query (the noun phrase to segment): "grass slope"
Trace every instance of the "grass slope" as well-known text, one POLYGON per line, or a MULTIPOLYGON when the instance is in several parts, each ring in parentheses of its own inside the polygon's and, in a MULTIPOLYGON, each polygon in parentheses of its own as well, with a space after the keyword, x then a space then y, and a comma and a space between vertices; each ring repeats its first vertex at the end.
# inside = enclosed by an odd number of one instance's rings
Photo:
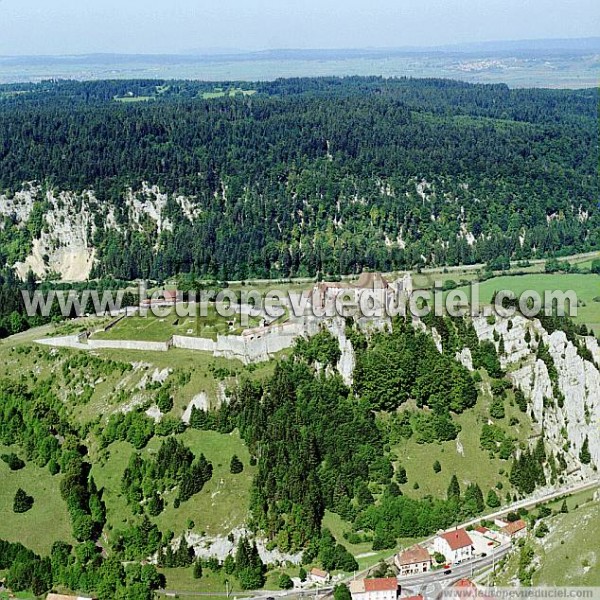
MULTIPOLYGON (((456 474, 463 490, 470 483, 477 482, 480 486, 485 498, 489 489, 494 488, 498 482, 502 482, 502 490, 496 490, 501 501, 504 502, 506 492, 513 488, 508 480, 511 462, 496 457, 490 458, 489 453, 480 447, 480 436, 483 424, 488 422, 491 397, 487 375, 482 372, 483 390, 480 394, 476 405, 462 414, 453 416, 453 420, 461 426, 461 430, 456 440, 424 444, 417 443, 414 438, 403 440, 392 448, 392 452, 397 458, 396 464, 406 467, 408 482, 401 486, 403 493, 408 496, 421 497, 429 495, 445 498, 452 474, 456 474), (437 460, 441 463, 441 471, 437 474, 433 468, 433 463, 437 460), (419 485, 418 489, 414 489, 415 482, 419 485)), ((506 417, 492 421, 519 441, 526 441, 533 433, 529 418, 512 405, 512 398, 510 394, 505 402, 506 417), (510 426, 511 417, 518 419, 518 424, 510 426)))
MULTIPOLYGON (((66 506, 60 495, 59 487, 61 479, 60 475, 52 476, 46 468, 40 468, 29 462, 22 470, 12 472, 4 462, 0 460, 0 539, 21 543, 38 553, 48 554, 54 541, 60 540, 72 543, 71 528, 66 506), (18 487, 34 498, 33 508, 24 514, 14 514, 13 509, 13 500, 18 487)), ((8 449, 0 446, 0 454, 4 454, 8 449)), ((23 455, 14 448, 10 450, 23 455)))
MULTIPOLYGON (((190 518, 195 524, 194 532, 210 535, 226 535, 234 528, 244 524, 247 517, 251 484, 256 468, 249 465, 249 453, 237 432, 227 435, 209 431, 188 430, 177 437, 182 441, 197 455, 203 453, 213 464, 213 476, 202 491, 176 509, 172 506, 176 493, 167 494, 165 511, 153 519, 162 531, 171 530, 178 535, 187 528, 187 522, 190 518), (235 453, 244 464, 244 472, 234 475, 229 472, 230 459, 235 453)), ((121 478, 131 455, 135 451, 131 445, 125 442, 115 442, 97 456, 92 456, 94 464, 92 474, 99 488, 104 488, 104 497, 107 507, 108 526, 115 529, 124 528, 135 519, 121 492, 121 478)), ((142 455, 155 454, 161 444, 161 438, 153 438, 146 449, 141 451, 142 455)))
MULTIPOLYGON (((560 513, 562 499, 548 504, 555 514, 543 520, 548 524, 549 532, 544 538, 540 539, 530 534, 525 541, 534 548, 534 561, 535 569, 532 580, 533 586, 600 586, 600 548, 597 543, 600 538, 600 501, 594 500, 591 491, 583 491, 567 498, 568 513, 564 514, 560 513)), ((493 584, 501 586, 515 586, 518 581, 519 550, 515 549, 509 556, 505 564, 493 580, 493 584)))

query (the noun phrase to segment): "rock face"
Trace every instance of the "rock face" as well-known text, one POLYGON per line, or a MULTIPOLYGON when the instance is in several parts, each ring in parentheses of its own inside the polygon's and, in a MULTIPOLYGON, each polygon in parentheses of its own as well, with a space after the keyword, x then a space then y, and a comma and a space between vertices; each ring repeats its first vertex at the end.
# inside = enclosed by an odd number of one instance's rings
MULTIPOLYGON (((193 546, 196 556, 202 558, 207 558, 214 557, 222 561, 229 555, 234 555, 236 547, 241 537, 251 537, 251 533, 247 530, 243 528, 237 528, 232 530, 230 536, 202 536, 190 532, 185 535, 186 543, 193 546)), ((254 538, 261 560, 266 564, 282 564, 287 563, 297 565, 301 563, 302 557, 302 553, 291 554, 280 552, 277 548, 273 549, 267 549, 268 541, 261 538, 254 538)), ((176 545, 178 546, 181 541, 177 540, 176 545)))
MULTIPOLYGON (((42 229, 32 242, 30 253, 25 260, 14 265, 20 277, 25 278, 30 269, 40 278, 50 273, 57 273, 64 281, 84 281, 89 278, 95 259, 95 250, 91 241, 99 229, 141 231, 150 221, 159 233, 172 230, 172 224, 164 214, 170 198, 157 187, 143 183, 140 190, 129 189, 124 195, 124 207, 119 216, 115 206, 98 200, 93 190, 78 192, 46 190, 39 185, 30 183, 11 197, 0 195, 0 216, 10 219, 20 227, 26 227, 37 205, 43 207, 42 229)), ((170 199, 180 208, 185 217, 192 221, 200 214, 192 198, 175 196, 170 199)))
POLYGON ((541 424, 546 439, 555 453, 562 452, 571 471, 581 469, 582 477, 591 474, 591 466, 600 466, 600 351, 597 340, 589 337, 582 340, 594 358, 593 363, 581 357, 577 348, 562 331, 555 331, 550 335, 537 320, 529 320, 521 316, 516 316, 511 319, 497 319, 492 325, 484 318, 474 319, 474 325, 479 338, 496 342, 497 348, 500 342, 494 340, 494 332, 503 337, 506 352, 500 361, 515 385, 522 390, 529 402, 529 412, 541 424), (557 373, 556 386, 552 381, 546 363, 535 356, 538 344, 536 337, 546 345, 557 373), (590 466, 582 465, 578 455, 587 437, 592 460, 590 466), (526 343, 526 331, 530 333, 531 341, 526 343), (560 397, 561 393, 564 399, 562 408, 560 397))

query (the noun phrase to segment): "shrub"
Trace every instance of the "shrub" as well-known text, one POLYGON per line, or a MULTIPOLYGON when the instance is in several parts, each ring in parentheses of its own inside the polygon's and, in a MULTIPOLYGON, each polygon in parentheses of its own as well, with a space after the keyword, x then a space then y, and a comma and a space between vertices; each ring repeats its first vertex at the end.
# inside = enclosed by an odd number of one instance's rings
POLYGON ((0 457, 6 463, 10 470, 15 471, 19 470, 25 467, 25 462, 21 459, 14 453, 9 454, 4 454, 0 457))
POLYGON ((238 455, 234 455, 231 460, 230 465, 230 472, 233 474, 238 474, 242 472, 244 467, 243 468, 243 464, 241 461, 237 456, 238 455))
POLYGON ((16 513, 24 513, 30 510, 33 506, 34 502, 34 498, 30 496, 20 487, 16 492, 14 499, 13 506, 13 511, 16 513))

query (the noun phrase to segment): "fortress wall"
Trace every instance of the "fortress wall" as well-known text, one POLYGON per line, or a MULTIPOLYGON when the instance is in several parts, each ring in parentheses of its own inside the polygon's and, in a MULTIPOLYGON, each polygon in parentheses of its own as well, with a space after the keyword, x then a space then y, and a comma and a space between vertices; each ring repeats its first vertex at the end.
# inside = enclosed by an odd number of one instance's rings
POLYGON ((216 348, 216 343, 214 340, 207 338, 174 335, 172 339, 172 347, 193 350, 197 350, 210 352, 214 352, 216 348))
POLYGON ((112 349, 135 350, 158 351, 168 351, 171 342, 150 342, 126 340, 111 340, 89 339, 87 344, 90 349, 112 349))

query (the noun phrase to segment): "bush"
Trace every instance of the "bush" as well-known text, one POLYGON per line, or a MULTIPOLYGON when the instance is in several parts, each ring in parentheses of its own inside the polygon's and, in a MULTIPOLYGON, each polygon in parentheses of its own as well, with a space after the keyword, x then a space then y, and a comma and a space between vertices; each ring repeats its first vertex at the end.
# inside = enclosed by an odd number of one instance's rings
POLYGON ((11 453, 12 454, 2 454, 1 459, 6 463, 10 470, 15 471, 19 470, 25 467, 25 462, 21 459, 15 454, 11 453))
POLYGON ((279 578, 278 585, 280 589, 288 590, 293 588, 294 586, 293 582, 291 578, 288 574, 284 573, 282 573, 279 578))
POLYGON ((16 513, 24 513, 30 510, 33 506, 34 502, 34 498, 28 495, 23 489, 19 488, 16 492, 14 499, 13 506, 13 511, 16 513))
POLYGON ((194 579, 198 579, 202 578, 203 574, 203 570, 201 561, 197 559, 194 563, 193 568, 193 575, 194 579))
POLYGON ((435 473, 437 473, 441 472, 442 468, 440 463, 437 459, 433 464, 433 469, 435 473))
POLYGON ((238 474, 242 472, 244 467, 243 468, 243 464, 241 461, 237 456, 238 455, 234 455, 231 460, 230 465, 230 472, 233 474, 238 474))

